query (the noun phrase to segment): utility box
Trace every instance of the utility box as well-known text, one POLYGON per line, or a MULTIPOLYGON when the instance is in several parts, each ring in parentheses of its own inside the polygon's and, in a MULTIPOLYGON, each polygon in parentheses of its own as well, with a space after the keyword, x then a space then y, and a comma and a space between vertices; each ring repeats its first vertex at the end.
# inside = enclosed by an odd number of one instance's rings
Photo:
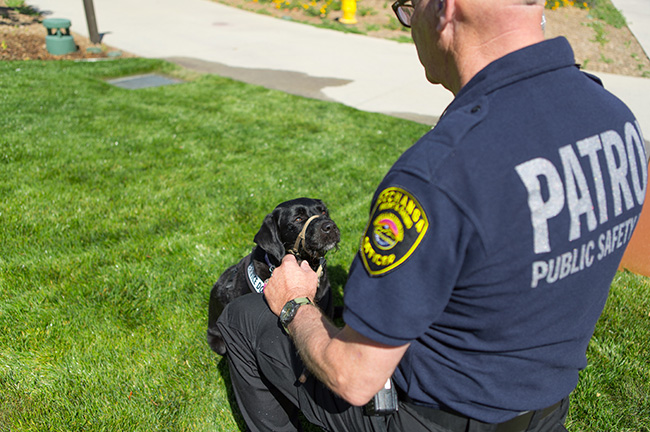
POLYGON ((62 55, 71 53, 76 51, 77 47, 72 36, 70 34, 71 20, 60 18, 48 18, 43 21, 43 24, 47 30, 46 43, 46 48, 49 53, 55 55, 62 55))

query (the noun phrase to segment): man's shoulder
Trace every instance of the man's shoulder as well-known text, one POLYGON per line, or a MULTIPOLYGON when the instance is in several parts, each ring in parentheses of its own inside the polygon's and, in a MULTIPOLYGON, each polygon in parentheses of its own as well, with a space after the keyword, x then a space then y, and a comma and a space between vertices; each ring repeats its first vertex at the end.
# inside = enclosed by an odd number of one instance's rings
POLYGON ((481 104, 487 104, 487 98, 481 98, 471 104, 459 108, 445 114, 434 128, 424 135, 400 157, 393 168, 400 169, 406 169, 427 172, 426 177, 430 178, 434 176, 447 166, 453 162, 458 153, 459 146, 463 144, 471 130, 484 119, 486 111, 481 104))

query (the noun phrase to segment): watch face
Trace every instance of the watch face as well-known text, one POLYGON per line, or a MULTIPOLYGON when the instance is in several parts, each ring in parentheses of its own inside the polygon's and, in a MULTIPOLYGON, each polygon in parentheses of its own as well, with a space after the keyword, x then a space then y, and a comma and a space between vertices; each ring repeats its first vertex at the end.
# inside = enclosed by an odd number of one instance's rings
POLYGON ((281 323, 285 329, 292 321, 301 305, 306 304, 313 304, 306 296, 301 298, 297 298, 286 303, 280 313, 279 318, 281 323))
POLYGON ((280 320, 285 326, 289 324, 295 315, 296 312, 299 305, 292 300, 285 305, 282 310, 280 314, 280 320))

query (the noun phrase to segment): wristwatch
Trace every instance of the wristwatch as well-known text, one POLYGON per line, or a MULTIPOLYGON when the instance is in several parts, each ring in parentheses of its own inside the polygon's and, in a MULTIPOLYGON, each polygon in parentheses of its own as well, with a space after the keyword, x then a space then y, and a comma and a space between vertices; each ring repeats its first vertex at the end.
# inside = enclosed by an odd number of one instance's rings
POLYGON ((313 304, 309 298, 305 297, 302 297, 291 300, 285 304, 280 313, 279 318, 280 322, 288 335, 288 326, 293 320, 300 306, 307 304, 313 304))

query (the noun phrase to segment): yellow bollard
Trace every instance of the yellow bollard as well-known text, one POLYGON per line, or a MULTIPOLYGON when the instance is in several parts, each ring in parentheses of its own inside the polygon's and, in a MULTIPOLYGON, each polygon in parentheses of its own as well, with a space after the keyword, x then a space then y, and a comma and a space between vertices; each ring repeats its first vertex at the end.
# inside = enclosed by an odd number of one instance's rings
POLYGON ((342 8, 343 16, 338 21, 345 24, 356 24, 357 20, 355 16, 357 7, 356 4, 356 0, 342 0, 342 8))

